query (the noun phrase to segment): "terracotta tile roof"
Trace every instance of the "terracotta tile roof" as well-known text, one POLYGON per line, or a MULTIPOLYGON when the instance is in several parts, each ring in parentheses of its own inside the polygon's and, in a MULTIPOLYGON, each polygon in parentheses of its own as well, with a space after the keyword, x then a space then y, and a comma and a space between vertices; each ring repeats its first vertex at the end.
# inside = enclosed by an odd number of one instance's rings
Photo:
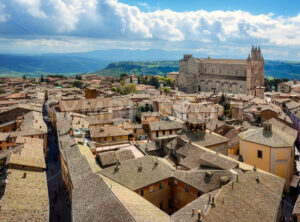
POLYGON ((194 222, 198 222, 198 216, 197 211, 200 210, 201 210, 204 215, 211 207, 211 205, 209 203, 209 198, 215 198, 216 196, 220 191, 220 189, 218 189, 211 192, 205 194, 201 196, 187 205, 182 208, 178 211, 171 215, 171 221, 174 222, 189 221, 194 222), (194 212, 193 214, 193 210, 194 208, 194 212))
POLYGON ((235 161, 230 161, 229 159, 225 159, 220 156, 213 153, 207 152, 191 143, 186 143, 183 147, 176 151, 176 153, 181 155, 185 158, 179 163, 180 165, 188 168, 189 169, 197 169, 201 168, 206 169, 206 168, 219 169, 228 170, 234 168, 238 165, 235 161))
POLYGON ((119 161, 124 161, 128 160, 133 159, 135 158, 131 150, 120 150, 116 151, 111 151, 100 153, 97 154, 97 157, 101 165, 104 167, 115 164, 119 161))
POLYGON ((8 164, 13 165, 23 166, 34 167, 44 169, 46 169, 45 158, 44 160, 43 141, 36 138, 37 142, 35 143, 24 143, 23 147, 20 151, 12 153, 9 159, 8 160, 8 164))
POLYGON ((93 110, 98 110, 107 108, 112 107, 122 107, 130 105, 134 105, 130 99, 126 98, 119 98, 115 99, 107 98, 98 98, 96 99, 90 99, 70 100, 60 101, 59 104, 60 108, 62 112, 72 112, 81 111, 79 112, 87 111, 91 112, 93 110))
POLYGON ((143 221, 159 222, 170 221, 170 219, 169 215, 155 206, 147 200, 142 197, 136 193, 114 181, 102 175, 100 175, 107 184, 111 189, 112 191, 126 208, 135 219, 136 221, 145 222, 143 221))
POLYGON ((173 121, 159 121, 155 122, 150 122, 149 125, 150 131, 166 130, 177 129, 182 129, 182 125, 180 123, 173 121))
POLYGON ((284 185, 284 179, 268 174, 250 171, 244 172, 238 169, 237 173, 239 173, 238 182, 233 182, 233 189, 231 183, 228 184, 222 187, 221 191, 216 196, 215 203, 215 207, 210 209, 204 217, 204 222, 212 221, 216 222, 249 221, 265 221, 267 222, 276 221, 278 212, 281 202, 281 197, 284 185), (259 182, 257 182, 257 177, 259 177, 259 182))
POLYGON ((74 222, 101 222, 105 221, 118 222, 127 222, 136 221, 134 218, 113 193, 107 184, 97 175, 93 173, 89 173, 85 178, 79 182, 77 187, 73 189, 72 194, 72 218, 74 222))
POLYGON ((212 146, 218 144, 225 143, 229 141, 229 139, 220 135, 210 131, 211 130, 205 130, 203 131, 184 131, 183 138, 185 138, 191 140, 192 142, 205 147, 212 146))
POLYGON ((156 158, 152 156, 146 156, 141 158, 129 160, 124 162, 119 165, 119 170, 115 172, 115 166, 110 167, 103 170, 99 173, 115 181, 132 190, 136 190, 159 181, 172 177, 172 168, 168 165, 163 162, 161 162, 161 158, 158 158, 158 163, 156 166, 156 158))
POLYGON ((0 221, 8 221, 6 222, 15 221, 49 221, 49 205, 47 184, 45 172, 41 172, 29 171, 17 169, 8 169, 8 177, 4 196, 3 197, 0 202, 1 209, 0 214, 0 221), (26 178, 23 177, 26 172, 26 178))
POLYGON ((129 135, 129 132, 123 129, 116 126, 108 126, 104 127, 94 127, 90 128, 90 132, 91 138, 107 137, 112 136, 125 136, 129 135))
POLYGON ((267 130, 266 131, 263 127, 256 129, 250 129, 239 134, 239 138, 243 140, 251 142, 268 146, 273 147, 289 147, 293 146, 295 141, 297 137, 297 131, 284 124, 273 118, 273 119, 264 122, 267 123, 271 123, 272 127, 271 131, 267 130))
POLYGON ((173 177, 180 180, 185 183, 190 185, 204 193, 207 193, 217 189, 221 188, 222 184, 221 179, 222 177, 227 176, 228 178, 228 182, 233 179, 232 173, 228 171, 222 170, 216 170, 196 171, 185 171, 177 170, 175 171, 174 172, 173 177))

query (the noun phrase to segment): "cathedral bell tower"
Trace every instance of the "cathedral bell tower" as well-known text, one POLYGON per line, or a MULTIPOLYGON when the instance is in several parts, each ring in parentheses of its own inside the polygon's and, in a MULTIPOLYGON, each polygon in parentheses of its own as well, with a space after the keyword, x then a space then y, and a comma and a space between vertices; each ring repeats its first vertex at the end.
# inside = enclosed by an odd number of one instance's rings
POLYGON ((247 95, 250 95, 258 97, 263 99, 264 97, 264 60, 260 47, 256 47, 252 46, 251 53, 248 57, 247 61, 246 70, 246 91, 247 95))

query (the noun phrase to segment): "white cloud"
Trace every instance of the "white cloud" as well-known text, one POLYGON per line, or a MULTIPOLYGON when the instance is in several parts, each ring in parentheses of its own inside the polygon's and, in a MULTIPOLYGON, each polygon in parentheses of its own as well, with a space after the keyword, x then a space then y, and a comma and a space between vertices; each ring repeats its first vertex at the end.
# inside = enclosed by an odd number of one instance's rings
POLYGON ((9 16, 4 12, 5 6, 4 4, 0 3, 0 22, 5 22, 9 16))
POLYGON ((41 3, 40 0, 14 0, 15 4, 19 4, 22 7, 27 10, 28 14, 29 14, 34 17, 39 18, 43 18, 41 19, 47 18, 47 16, 40 8, 41 3))
MULTIPOLYGON (((272 46, 281 47, 300 48, 300 15, 293 17, 288 17, 276 16, 270 13, 266 14, 254 15, 248 12, 239 10, 235 11, 213 11, 209 12, 204 10, 181 12, 177 12, 170 10, 156 10, 144 12, 137 7, 122 3, 116 0, 15 0, 5 2, 5 7, 0 5, 0 21, 6 21, 9 14, 14 20, 16 20, 27 29, 22 29, 8 25, 1 30, 1 36, 12 35, 15 28, 16 35, 20 35, 29 36, 35 33, 40 36, 47 36, 47 38, 58 35, 81 38, 110 39, 116 41, 141 42, 150 41, 153 45, 157 44, 161 47, 169 47, 172 45, 179 45, 183 48, 198 49, 204 45, 215 45, 215 48, 221 45, 236 47, 244 47, 253 44, 259 44, 266 47, 272 46), (34 18, 33 20, 28 15, 34 18)), ((150 8, 146 3, 140 2, 139 6, 150 8)))

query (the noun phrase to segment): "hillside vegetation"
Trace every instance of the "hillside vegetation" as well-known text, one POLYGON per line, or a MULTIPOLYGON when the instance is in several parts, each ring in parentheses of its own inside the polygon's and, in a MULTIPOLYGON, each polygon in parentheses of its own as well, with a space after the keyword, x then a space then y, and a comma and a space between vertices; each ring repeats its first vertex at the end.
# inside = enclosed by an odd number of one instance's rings
POLYGON ((19 74, 25 74, 29 76, 34 76, 42 74, 66 74, 85 73, 92 72, 96 70, 100 69, 106 66, 110 62, 101 61, 96 59, 86 58, 81 58, 72 56, 68 56, 62 55, 63 56, 52 55, 46 56, 48 55, 38 56, 40 55, 33 56, 23 55, 0 55, 0 73, 5 74, 10 74, 14 75, 19 74))
POLYGON ((291 79, 295 79, 300 80, 300 62, 279 61, 278 61, 266 60, 265 63, 265 77, 271 76, 270 77, 283 79, 284 78, 291 79))
POLYGON ((144 75, 163 75, 169 72, 178 71, 178 61, 149 61, 145 62, 118 62, 109 64, 107 67, 95 73, 102 75, 106 75, 118 76, 123 73, 133 74, 144 75))
MULTIPOLYGON (((0 76, 23 76, 24 73, 27 76, 37 76, 51 74, 71 75, 81 73, 96 73, 107 76, 109 75, 118 76, 123 73, 145 75, 163 75, 166 73, 174 71, 178 71, 179 67, 178 61, 180 58, 179 54, 182 52, 170 52, 147 50, 149 51, 129 51, 112 50, 108 51, 98 51, 86 53, 62 54, 23 55, 4 54, 0 55, 0 76), (124 60, 125 58, 131 61, 125 62, 116 62, 124 60), (156 61, 151 61, 150 57, 158 60, 156 61), (178 56, 178 59, 173 58, 178 56)), ((270 79, 273 78, 281 78, 296 79, 300 80, 300 62, 296 62, 272 60, 265 60, 265 77, 270 79)))
MULTIPOLYGON (((162 75, 166 73, 179 70, 179 66, 178 61, 149 61, 147 62, 119 62, 111 63, 105 68, 101 70, 96 72, 98 74, 108 76, 106 75, 118 76, 123 73, 143 75, 162 75)), ((265 60, 265 76, 273 78, 281 78, 281 79, 285 78, 292 79, 296 78, 296 79, 300 80, 300 62, 277 61, 265 60)))

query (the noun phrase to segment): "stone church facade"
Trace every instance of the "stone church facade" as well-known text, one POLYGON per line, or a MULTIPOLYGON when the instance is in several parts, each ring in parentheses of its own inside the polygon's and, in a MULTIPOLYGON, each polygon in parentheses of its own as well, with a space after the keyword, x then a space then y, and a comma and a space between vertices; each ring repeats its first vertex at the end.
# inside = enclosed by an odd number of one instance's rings
POLYGON ((244 60, 240 59, 229 59, 195 58, 191 55, 187 54, 179 61, 179 74, 177 80, 178 89, 187 93, 208 92, 213 92, 218 93, 220 92, 238 94, 238 93, 256 96, 262 98, 264 94, 264 59, 259 47, 252 47, 251 53, 249 54, 248 58, 244 60))

